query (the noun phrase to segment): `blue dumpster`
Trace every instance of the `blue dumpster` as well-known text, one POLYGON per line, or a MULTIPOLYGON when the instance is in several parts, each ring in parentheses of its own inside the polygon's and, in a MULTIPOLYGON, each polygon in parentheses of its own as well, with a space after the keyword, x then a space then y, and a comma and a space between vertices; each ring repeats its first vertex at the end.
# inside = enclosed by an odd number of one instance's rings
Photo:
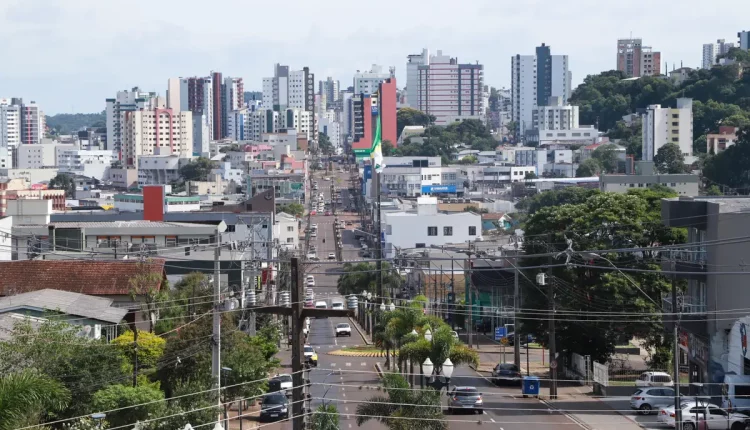
POLYGON ((540 391, 540 382, 538 376, 524 376, 522 382, 522 393, 523 397, 532 396, 538 396, 540 391))

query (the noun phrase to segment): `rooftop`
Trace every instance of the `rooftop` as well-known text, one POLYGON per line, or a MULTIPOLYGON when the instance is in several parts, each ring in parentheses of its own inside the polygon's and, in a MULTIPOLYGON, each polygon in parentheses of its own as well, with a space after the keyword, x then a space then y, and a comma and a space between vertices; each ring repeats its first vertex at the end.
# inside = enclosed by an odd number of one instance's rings
MULTIPOLYGON (((49 225, 62 229, 67 228, 113 228, 117 229, 124 228, 175 228, 173 227, 196 229, 208 227, 211 225, 174 222, 148 221, 142 220, 135 220, 131 221, 85 221, 63 222, 51 222, 49 225)), ((15 227, 36 227, 42 224, 22 224, 15 227)))
POLYGON ((42 310, 55 310, 66 314, 88 318, 111 323, 118 323, 127 315, 128 309, 112 307, 113 300, 84 294, 52 289, 43 289, 41 290, 0 298, 0 312, 4 313, 29 308, 34 308, 42 310))
MULTIPOLYGON (((5 296, 46 289, 51 285, 60 290, 92 295, 130 295, 132 288, 130 279, 142 274, 154 274, 160 276, 164 274, 165 259, 152 259, 142 263, 138 261, 105 261, 83 260, 25 260, 0 262, 0 296, 5 296)), ((156 287, 161 288, 161 279, 156 287)))

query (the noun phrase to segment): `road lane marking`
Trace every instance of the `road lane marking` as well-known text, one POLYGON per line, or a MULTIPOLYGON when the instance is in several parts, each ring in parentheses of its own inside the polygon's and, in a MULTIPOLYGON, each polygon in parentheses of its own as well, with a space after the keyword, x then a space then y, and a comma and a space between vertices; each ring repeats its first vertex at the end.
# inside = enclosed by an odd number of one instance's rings
POLYGON ((331 363, 331 367, 336 367, 336 363, 331 363))
POLYGON ((348 363, 345 363, 346 368, 347 367, 351 367, 351 363, 350 362, 346 362, 348 363))
POLYGON ((367 363, 366 362, 362 362, 361 365, 362 366, 367 366, 367 363))
POLYGON ((345 411, 348 412, 349 408, 348 410, 348 407, 345 407, 345 411))

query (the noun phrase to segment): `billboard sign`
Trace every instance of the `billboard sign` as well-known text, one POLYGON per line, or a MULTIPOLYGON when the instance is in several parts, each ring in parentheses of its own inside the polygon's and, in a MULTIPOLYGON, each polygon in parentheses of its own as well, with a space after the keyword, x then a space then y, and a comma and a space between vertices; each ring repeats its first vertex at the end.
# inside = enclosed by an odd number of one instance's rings
POLYGON ((421 190, 421 194, 442 193, 456 193, 456 185, 422 185, 421 190))

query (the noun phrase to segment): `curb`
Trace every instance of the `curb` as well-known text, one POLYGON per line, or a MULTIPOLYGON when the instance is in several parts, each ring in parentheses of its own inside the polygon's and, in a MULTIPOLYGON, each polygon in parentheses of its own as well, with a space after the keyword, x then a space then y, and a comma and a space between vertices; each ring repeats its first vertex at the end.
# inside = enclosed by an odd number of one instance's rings
POLYGON ((367 338, 360 328, 358 323, 351 316, 347 318, 349 318, 350 322, 355 328, 361 337, 367 345, 371 345, 374 343, 367 339, 367 338))
POLYGON ((385 356, 385 352, 362 352, 350 351, 337 350, 331 351, 326 353, 326 355, 333 356, 358 357, 380 358, 385 356))
POLYGON ((550 403, 544 398, 540 394, 539 401, 551 409, 562 413, 565 417, 569 419, 581 427, 587 430, 594 430, 594 428, 580 420, 578 418, 571 414, 566 413, 560 410, 550 403))
POLYGON ((375 363, 375 365, 374 366, 380 378, 382 378, 384 374, 384 373, 380 365, 380 363, 375 363))

